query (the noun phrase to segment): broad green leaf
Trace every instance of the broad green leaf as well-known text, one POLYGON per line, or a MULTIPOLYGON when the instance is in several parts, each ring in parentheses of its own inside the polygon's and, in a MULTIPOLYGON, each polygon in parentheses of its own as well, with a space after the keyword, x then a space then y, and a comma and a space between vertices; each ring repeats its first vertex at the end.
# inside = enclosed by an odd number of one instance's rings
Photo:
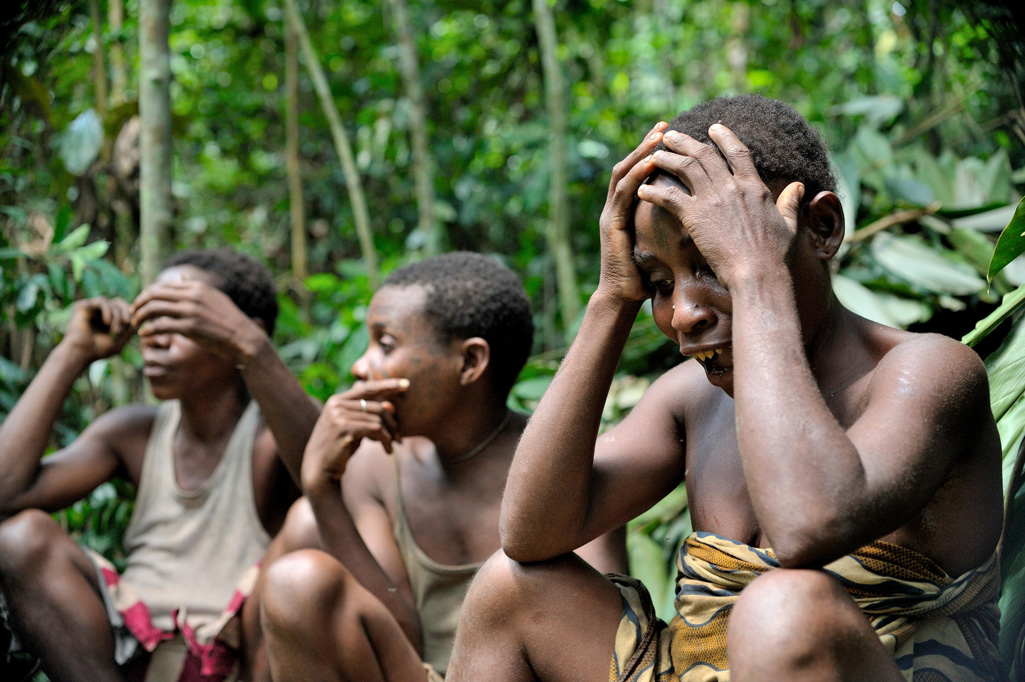
POLYGON ((944 200, 953 195, 952 176, 945 173, 934 156, 923 147, 919 147, 913 153, 912 160, 916 167, 918 178, 932 189, 934 195, 944 200))
POLYGON ((881 95, 867 96, 856 98, 835 106, 832 111, 840 114, 849 115, 865 115, 870 124, 877 127, 882 124, 890 122, 904 110, 904 101, 895 95, 883 94, 881 95))
POLYGON ((985 360, 990 382, 991 403, 995 418, 999 420, 1021 395, 1025 385, 1025 324, 1017 324, 998 349, 985 360))
MULTIPOLYGON (((657 607, 667 602, 675 590, 675 570, 670 570, 672 564, 665 561, 662 544, 639 530, 628 532, 627 539, 627 547, 630 560, 630 574, 642 581, 649 591, 653 604, 657 607)), ((664 619, 667 614, 659 613, 664 619)))
POLYGON ((957 228, 977 230, 983 232, 998 232, 1004 230, 1016 213, 1016 207, 1012 203, 980 212, 976 212, 956 218, 951 221, 952 225, 957 228))
POLYGON ((109 247, 109 243, 101 240, 88 244, 77 249, 77 252, 84 260, 89 261, 102 258, 106 253, 109 247))
POLYGON ((513 389, 513 394, 521 399, 535 401, 540 400, 550 384, 553 377, 549 376, 543 376, 530 379, 517 383, 513 389))
POLYGON ((993 242, 985 235, 978 231, 969 229, 956 228, 947 233, 947 238, 960 254, 964 256, 973 266, 980 275, 986 274, 993 250, 993 242))
POLYGON ((77 249, 83 246, 88 238, 90 230, 90 227, 87 223, 76 228, 65 236, 58 244, 58 250, 62 252, 69 252, 77 249))
POLYGON ((1000 235, 989 266, 988 273, 989 280, 1025 251, 1025 196, 1018 203, 1009 222, 1000 235))
POLYGON ((27 312, 33 309, 37 302, 40 291, 39 284, 33 278, 26 281, 18 291, 15 303, 16 309, 20 312, 27 312))
POLYGON ((104 137, 102 125, 96 112, 91 107, 75 118, 60 138, 59 149, 59 154, 68 171, 76 175, 81 175, 87 171, 102 149, 104 137))
POLYGON ((838 299, 845 307, 863 317, 891 327, 905 328, 911 324, 928 319, 930 312, 929 306, 918 300, 903 298, 888 293, 876 292, 849 277, 840 274, 833 276, 833 289, 838 299))
POLYGON ((977 323, 975 329, 963 337, 962 342, 969 346, 973 346, 980 340, 990 333, 1006 319, 1017 311, 1025 302, 1025 284, 1004 296, 999 307, 982 320, 977 323))
POLYGON ((894 198, 899 199, 916 206, 924 207, 936 202, 936 196, 930 186, 914 178, 906 176, 887 176, 885 180, 885 185, 894 198))
POLYGON ((1013 191, 1010 162, 1005 149, 1000 148, 987 161, 979 173, 979 182, 989 201, 1007 201, 1009 193, 1013 191))
POLYGON ((874 238, 871 245, 872 254, 882 265, 895 275, 936 293, 945 293, 957 296, 969 295, 985 289, 986 283, 968 263, 956 262, 946 257, 917 236, 896 236, 886 233, 881 233, 874 238))

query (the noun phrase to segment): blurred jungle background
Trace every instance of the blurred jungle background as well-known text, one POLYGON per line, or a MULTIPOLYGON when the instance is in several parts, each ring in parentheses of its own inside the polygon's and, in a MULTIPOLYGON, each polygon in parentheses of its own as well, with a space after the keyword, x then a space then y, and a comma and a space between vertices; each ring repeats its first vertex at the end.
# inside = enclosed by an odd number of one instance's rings
MULTIPOLYGON (((890 325, 963 337, 987 359, 1004 445, 1009 524, 1004 539, 1003 654, 1022 677, 1025 615, 1025 504, 1020 447, 1025 424, 1025 325, 1015 325, 1025 293, 1025 207, 1025 121, 1021 16, 1001 4, 891 0, 477 0, 38 0, 7 3, 0 15, 0 415, 7 413, 63 330, 72 300, 97 295, 133 297, 174 249, 228 245, 255 254, 276 272, 283 313, 275 337, 282 354, 311 394, 324 398, 350 382, 349 367, 367 343, 362 323, 369 297, 381 277, 400 264, 453 248, 494 253, 522 276, 537 312, 536 352, 512 393, 512 406, 528 412, 544 392, 599 275, 597 225, 611 169, 657 121, 719 94, 757 92, 791 102, 820 131, 835 154, 849 230, 834 279, 837 294, 852 310, 890 325)), ((631 571, 648 582, 663 616, 671 609, 674 554, 690 525, 682 488, 630 526, 631 571)), ((136 346, 120 359, 93 364, 67 404, 51 444, 64 445, 103 409, 145 397, 136 346)), ((634 405, 654 377, 681 359, 642 310, 606 406, 605 420, 612 424, 634 405)), ((79 538, 117 561, 133 494, 126 484, 106 484, 58 517, 79 538)))

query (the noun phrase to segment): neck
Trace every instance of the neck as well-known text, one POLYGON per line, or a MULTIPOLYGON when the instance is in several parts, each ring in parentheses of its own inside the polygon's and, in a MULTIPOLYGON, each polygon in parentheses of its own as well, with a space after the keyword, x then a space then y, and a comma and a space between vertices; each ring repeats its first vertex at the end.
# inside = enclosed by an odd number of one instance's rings
POLYGON ((864 372, 855 341, 859 335, 858 322, 859 318, 842 306, 834 296, 830 295, 825 314, 819 321, 817 329, 806 348, 809 365, 819 387, 827 397, 837 393, 856 381, 864 372))
POLYGON ((513 416, 503 402, 483 409, 467 410, 462 416, 454 416, 445 423, 445 433, 432 438, 440 460, 444 464, 457 464, 479 458, 494 450, 494 446, 509 429, 513 416))
POLYGON ((200 391, 179 399, 181 410, 181 433, 191 441, 203 443, 216 442, 232 432, 249 401, 248 394, 234 385, 228 385, 219 390, 200 391))

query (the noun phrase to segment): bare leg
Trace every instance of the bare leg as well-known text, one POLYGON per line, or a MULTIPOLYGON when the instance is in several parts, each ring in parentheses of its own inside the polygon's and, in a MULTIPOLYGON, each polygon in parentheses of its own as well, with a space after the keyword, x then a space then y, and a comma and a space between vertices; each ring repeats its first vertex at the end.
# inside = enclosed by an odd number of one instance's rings
POLYGON ((284 556, 267 569, 261 611, 268 656, 273 679, 279 682, 297 681, 308 682, 346 681, 361 682, 407 682, 427 679, 420 658, 391 613, 334 558, 320 550, 303 550, 284 556))
POLYGON ((731 614, 728 635, 728 654, 733 682, 752 682, 762 680, 833 682, 848 681, 903 682, 904 678, 872 629, 867 619, 837 581, 823 571, 781 569, 771 571, 757 579, 743 591, 731 614))
POLYGON ((542 680, 549 682, 607 679, 618 627, 623 611, 622 601, 618 589, 574 554, 543 563, 524 565, 511 560, 499 551, 484 565, 472 584, 462 610, 452 660, 446 678, 447 682, 462 682, 486 679, 493 682, 542 680))
POLYGON ((52 681, 109 682, 124 679, 114 660, 114 637, 99 590, 94 566, 87 556, 47 513, 29 509, 0 523, 0 583, 8 603, 12 625, 27 648, 41 660, 43 669, 52 681))
POLYGON ((291 507, 282 528, 271 543, 261 563, 261 572, 253 591, 244 604, 241 613, 243 636, 240 679, 252 682, 271 682, 271 675, 260 620, 260 605, 265 587, 265 577, 267 569, 279 558, 292 551, 319 547, 319 539, 315 518, 306 498, 299 498, 291 507))

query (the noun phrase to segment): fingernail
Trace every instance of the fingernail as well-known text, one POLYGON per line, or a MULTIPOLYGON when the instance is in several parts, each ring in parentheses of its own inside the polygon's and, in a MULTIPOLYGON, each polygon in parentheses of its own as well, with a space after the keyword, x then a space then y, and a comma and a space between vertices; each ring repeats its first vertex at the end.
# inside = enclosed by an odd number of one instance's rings
POLYGON ((715 123, 710 126, 709 131, 709 132, 713 132, 713 131, 717 132, 725 127, 720 124, 721 123, 715 123))
POLYGON ((407 378, 402 378, 401 380, 400 378, 398 384, 400 388, 407 388, 410 386, 410 382, 407 378))
POLYGON ((654 132, 649 136, 649 140, 655 141, 655 140, 659 139, 662 134, 661 132, 654 132))
POLYGON ((664 137, 668 139, 674 139, 678 137, 679 137, 679 133, 677 131, 673 130, 669 130, 664 133, 664 137))

